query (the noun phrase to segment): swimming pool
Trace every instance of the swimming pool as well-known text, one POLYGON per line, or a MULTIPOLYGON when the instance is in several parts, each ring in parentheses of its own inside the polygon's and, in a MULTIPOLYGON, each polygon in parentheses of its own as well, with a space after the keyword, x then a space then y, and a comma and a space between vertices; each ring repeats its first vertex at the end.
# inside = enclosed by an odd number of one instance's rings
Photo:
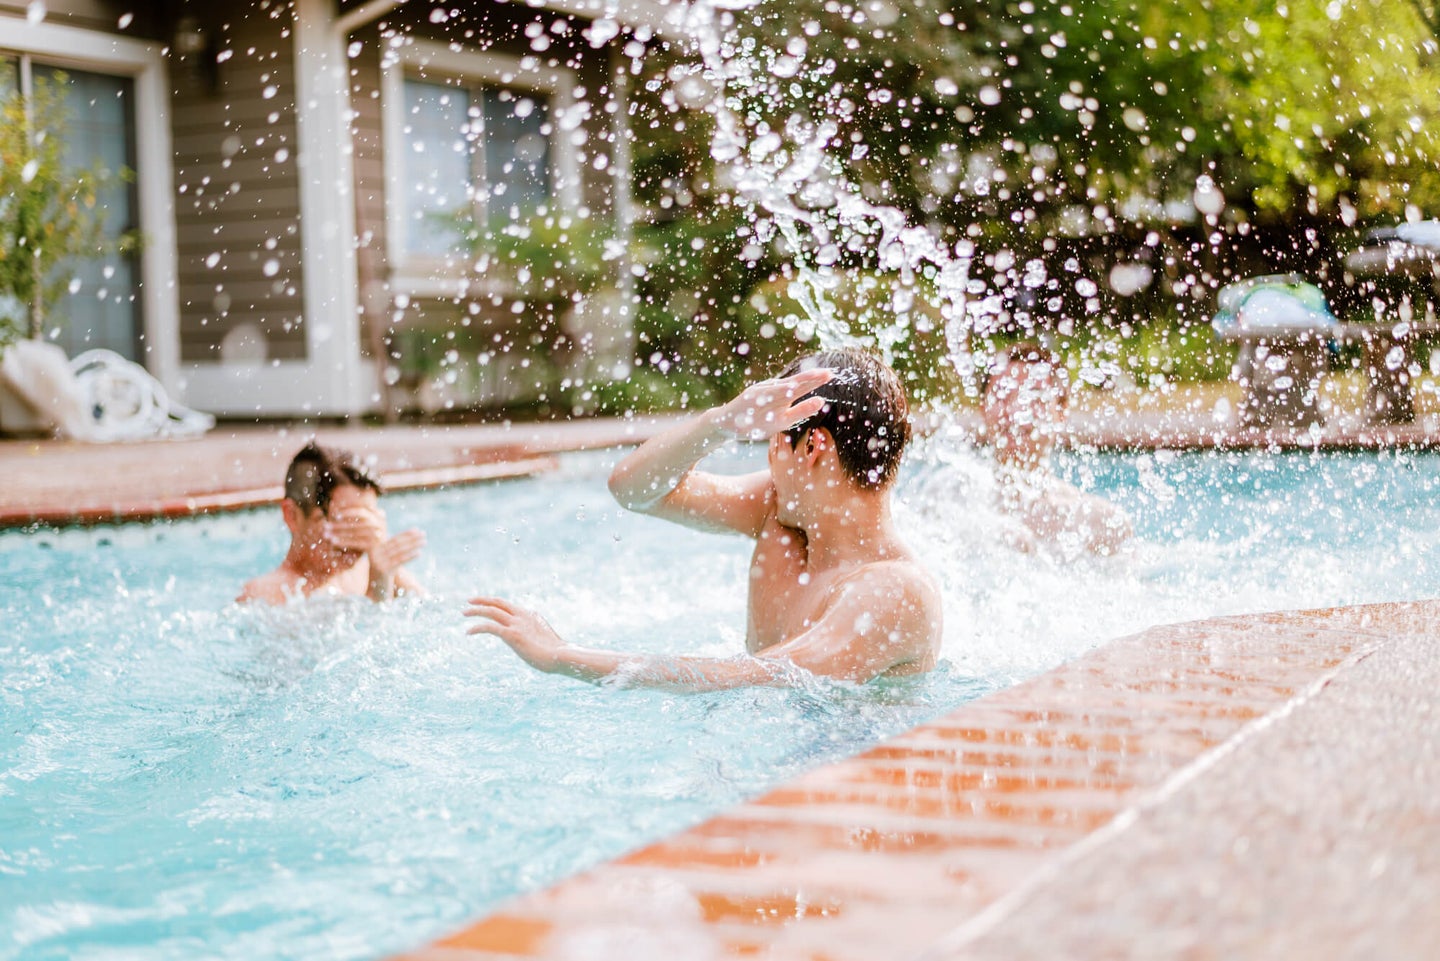
POLYGON ((1224 613, 1434 595, 1440 459, 1429 455, 1164 454, 1061 459, 1062 473, 1117 500, 1134 516, 1141 541, 1126 556, 1098 561, 1022 555, 993 546, 1004 522, 987 505, 991 489, 983 454, 954 448, 912 466, 902 483, 899 520, 942 577, 947 615, 946 666, 933 677, 889 686, 682 695, 599 689, 531 672, 494 640, 465 637, 458 609, 473 590, 489 590, 538 605, 561 631, 581 642, 725 655, 741 647, 745 542, 689 533, 617 510, 603 488, 611 455, 573 456, 553 476, 462 490, 386 497, 392 527, 423 526, 431 544, 417 570, 435 596, 380 608, 363 603, 318 602, 279 612, 227 606, 242 579, 277 562, 284 540, 273 511, 165 525, 0 535, 0 609, 7 624, 0 650, 0 957, 61 958, 123 952, 127 957, 368 958, 421 943, 499 902, 676 829, 803 770, 1067 658, 1105 639, 1156 623, 1224 613))

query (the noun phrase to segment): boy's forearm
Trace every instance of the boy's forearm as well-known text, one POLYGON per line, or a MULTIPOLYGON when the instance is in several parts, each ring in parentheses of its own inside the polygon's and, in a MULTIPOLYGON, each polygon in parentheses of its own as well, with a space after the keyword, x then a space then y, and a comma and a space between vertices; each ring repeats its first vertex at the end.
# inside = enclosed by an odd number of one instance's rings
POLYGON ((390 573, 380 573, 372 570, 369 579, 367 594, 372 601, 380 602, 393 599, 396 593, 395 576, 390 573))
POLYGON ((590 683, 598 683, 619 669, 624 660, 622 656, 611 652, 567 645, 557 656, 554 664, 546 669, 547 673, 559 674, 590 683))
POLYGON ((626 683, 635 686, 685 691, 720 690, 743 686, 783 683, 787 675, 784 665, 752 657, 728 659, 619 653, 571 646, 563 650, 550 672, 595 684, 617 675, 623 675, 626 683))
POLYGON ((650 439, 620 461, 609 478, 609 489, 617 501, 627 509, 642 511, 657 503, 677 487, 686 473, 706 455, 727 441, 730 435, 719 426, 710 409, 685 422, 669 429, 650 439))

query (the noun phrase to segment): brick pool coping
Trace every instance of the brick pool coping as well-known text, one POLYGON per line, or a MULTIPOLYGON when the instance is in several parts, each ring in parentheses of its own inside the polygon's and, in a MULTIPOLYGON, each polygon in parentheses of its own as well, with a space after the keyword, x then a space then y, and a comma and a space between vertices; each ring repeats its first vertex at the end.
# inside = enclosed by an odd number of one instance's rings
MULTIPOLYGON (((405 961, 476 961, 505 958, 595 959, 756 957, 774 959, 966 958, 968 944, 1014 922, 1009 911, 1046 885, 1064 888, 1071 865, 1193 782, 1202 789, 1211 769, 1254 733, 1285 722, 1296 706, 1317 697, 1330 682, 1397 637, 1440 633, 1440 604, 1395 603, 1349 608, 1228 617, 1155 628, 1104 645, 1064 665, 961 707, 848 759, 819 768, 690 829, 507 904, 465 929, 402 956, 405 961)), ((1322 775, 1312 787, 1327 790, 1322 775)))

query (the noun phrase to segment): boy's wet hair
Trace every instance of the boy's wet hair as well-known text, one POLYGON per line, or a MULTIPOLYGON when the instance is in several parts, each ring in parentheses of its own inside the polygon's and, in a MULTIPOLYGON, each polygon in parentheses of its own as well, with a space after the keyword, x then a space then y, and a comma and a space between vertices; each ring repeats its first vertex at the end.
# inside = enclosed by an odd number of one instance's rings
POLYGON ((828 402, 818 413, 785 431, 793 450, 808 431, 823 427, 834 439, 841 468, 850 479, 864 489, 881 490, 893 482, 911 433, 907 399, 897 373, 877 357, 861 349, 847 348, 820 352, 789 364, 782 377, 823 366, 835 372, 831 380, 805 397, 822 397, 828 402))
POLYGON ((306 515, 316 509, 326 513, 333 493, 337 486, 348 485, 381 493, 381 485, 356 461, 351 451, 323 446, 312 440, 296 454, 288 467, 285 479, 284 497, 297 504, 306 515))

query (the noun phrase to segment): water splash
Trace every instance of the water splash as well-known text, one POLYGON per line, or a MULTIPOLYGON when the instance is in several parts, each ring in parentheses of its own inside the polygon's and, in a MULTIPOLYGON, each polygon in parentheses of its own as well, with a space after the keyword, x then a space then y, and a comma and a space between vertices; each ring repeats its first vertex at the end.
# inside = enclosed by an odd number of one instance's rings
POLYGON ((677 12, 683 32, 694 39, 703 66, 699 79, 687 74, 687 100, 698 100, 699 89, 713 92, 704 107, 716 124, 711 149, 720 182, 732 190, 732 200, 746 210, 756 244, 781 244, 794 268, 787 291, 802 313, 781 318, 804 339, 816 337, 823 348, 858 345, 873 346, 893 366, 896 347, 910 337, 918 303, 932 304, 942 319, 951 360, 964 378, 974 372, 969 357, 969 337, 977 316, 967 312, 967 291, 973 247, 967 240, 949 246, 927 226, 909 223, 902 209, 870 202, 846 174, 840 153, 864 147, 840 136, 840 125, 822 110, 795 109, 776 126, 758 110, 747 110, 747 102, 758 99, 780 102, 775 83, 806 72, 813 80, 834 71, 833 62, 807 63, 805 41, 792 37, 782 52, 756 49, 736 35, 733 11, 746 9, 749 4, 702 0, 677 12), (888 318, 867 315, 866 331, 858 332, 841 318, 834 300, 845 279, 842 263, 847 257, 865 261, 894 281, 888 318))

